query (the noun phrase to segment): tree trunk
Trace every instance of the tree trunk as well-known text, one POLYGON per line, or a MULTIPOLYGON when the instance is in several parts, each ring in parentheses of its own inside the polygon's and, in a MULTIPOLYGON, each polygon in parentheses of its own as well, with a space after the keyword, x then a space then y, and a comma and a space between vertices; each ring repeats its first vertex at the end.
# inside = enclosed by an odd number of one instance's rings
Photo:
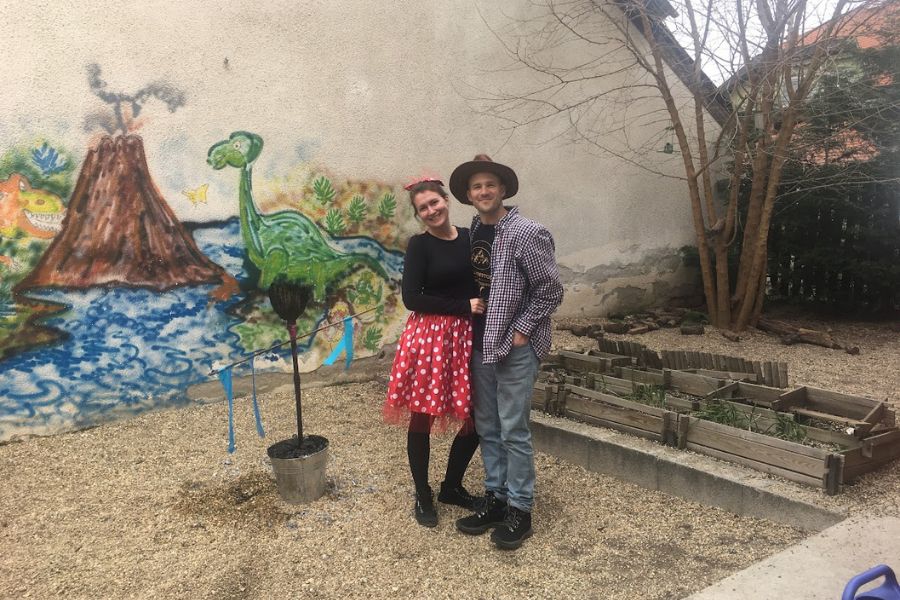
POLYGON ((740 305, 734 326, 734 330, 738 332, 743 331, 747 326, 754 311, 755 300, 760 287, 764 288, 763 282, 766 272, 766 262, 768 238, 772 214, 785 161, 788 143, 792 136, 796 111, 789 108, 784 114, 784 119, 778 135, 768 173, 768 179, 764 203, 760 215, 759 227, 754 244, 753 260, 748 273, 747 286, 742 297, 739 298, 740 305))
POLYGON ((718 317, 715 321, 718 327, 723 327, 730 324, 732 316, 730 298, 730 280, 728 266, 728 245, 726 240, 720 235, 715 244, 716 268, 716 281, 718 309, 718 317))

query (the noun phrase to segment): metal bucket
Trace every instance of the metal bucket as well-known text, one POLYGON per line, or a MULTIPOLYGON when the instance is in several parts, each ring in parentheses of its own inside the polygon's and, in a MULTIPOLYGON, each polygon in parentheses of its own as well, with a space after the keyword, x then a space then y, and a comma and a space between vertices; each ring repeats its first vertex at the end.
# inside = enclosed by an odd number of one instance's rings
POLYGON ((308 503, 316 500, 324 494, 326 486, 326 467, 328 455, 328 444, 327 439, 325 447, 316 453, 306 456, 295 458, 277 458, 269 456, 276 479, 276 483, 279 494, 285 502, 295 504, 308 503))

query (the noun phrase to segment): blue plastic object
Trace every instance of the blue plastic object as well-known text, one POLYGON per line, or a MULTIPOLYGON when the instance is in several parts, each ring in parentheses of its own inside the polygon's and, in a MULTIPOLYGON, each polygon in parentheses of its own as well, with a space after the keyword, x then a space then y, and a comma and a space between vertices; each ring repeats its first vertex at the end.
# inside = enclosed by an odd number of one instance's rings
POLYGON ((842 600, 900 600, 900 586, 892 569, 886 565, 882 564, 872 568, 852 578, 846 586, 843 593, 842 600), (860 587, 883 576, 885 580, 881 586, 863 592, 857 596, 856 594, 860 587))

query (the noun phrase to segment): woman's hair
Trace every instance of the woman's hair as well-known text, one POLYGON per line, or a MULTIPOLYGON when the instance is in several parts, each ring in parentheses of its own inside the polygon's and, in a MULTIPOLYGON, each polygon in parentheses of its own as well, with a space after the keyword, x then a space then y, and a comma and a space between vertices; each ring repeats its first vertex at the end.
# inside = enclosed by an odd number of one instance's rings
POLYGON ((442 196, 445 200, 449 198, 448 194, 443 187, 442 182, 435 180, 425 180, 416 183, 408 187, 410 202, 416 214, 414 199, 416 195, 425 191, 432 191, 442 196))

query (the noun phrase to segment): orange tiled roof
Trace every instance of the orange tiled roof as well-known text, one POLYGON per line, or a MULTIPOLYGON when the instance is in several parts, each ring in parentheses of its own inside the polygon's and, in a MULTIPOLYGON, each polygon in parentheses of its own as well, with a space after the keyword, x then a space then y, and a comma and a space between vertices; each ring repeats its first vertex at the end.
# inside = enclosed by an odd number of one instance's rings
MULTIPOLYGON (((802 160, 810 164, 823 165, 829 163, 839 163, 864 162, 876 157, 879 153, 877 146, 855 129, 849 127, 838 131, 832 135, 810 146, 804 154, 802 160)), ((802 129, 804 124, 800 124, 797 129, 802 129)))
MULTIPOLYGON (((900 2, 893 1, 874 8, 860 7, 842 16, 836 28, 834 35, 835 39, 854 39, 860 49, 876 48, 897 43, 897 27, 900 20, 900 2)), ((829 24, 825 23, 807 33, 800 42, 800 46, 813 45, 823 34, 829 24)))

